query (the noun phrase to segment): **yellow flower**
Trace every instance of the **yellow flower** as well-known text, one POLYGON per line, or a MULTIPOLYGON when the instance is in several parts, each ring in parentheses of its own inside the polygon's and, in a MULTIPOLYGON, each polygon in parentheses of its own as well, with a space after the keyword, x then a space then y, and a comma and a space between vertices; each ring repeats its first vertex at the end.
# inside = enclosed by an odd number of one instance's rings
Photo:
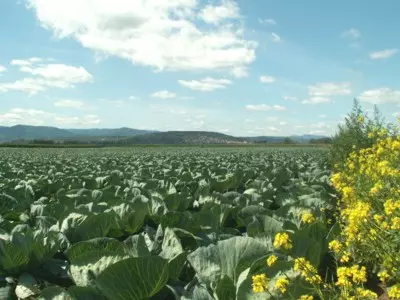
POLYGON ((390 298, 391 299, 395 300, 396 299, 400 299, 400 284, 395 284, 397 285, 393 286, 389 289, 388 290, 388 294, 390 298))
POLYGON ((354 193, 354 189, 351 187, 346 186, 346 188, 345 186, 342 190, 343 196, 344 198, 348 198, 352 197, 352 196, 354 193))
POLYGON ((376 214, 373 216, 374 220, 378 223, 381 223, 384 219, 385 218, 381 215, 376 214))
POLYGON ((277 279, 275 283, 275 288, 280 290, 282 292, 280 293, 285 293, 287 291, 287 287, 289 284, 289 280, 285 277, 281 277, 277 279))
POLYGON ((393 201, 391 198, 384 203, 384 206, 385 214, 389 216, 393 214, 396 210, 400 208, 400 201, 393 201))
POLYGON ((364 123, 364 117, 360 115, 359 117, 358 115, 358 120, 360 123, 364 123))
POLYGON ((348 165, 349 169, 354 170, 355 169, 355 165, 354 162, 350 162, 348 165))
POLYGON ((345 252, 340 259, 340 262, 345 263, 350 261, 350 254, 347 252, 345 252))
POLYGON ((390 277, 389 272, 388 274, 387 270, 384 270, 378 273, 378 275, 379 279, 383 282, 386 282, 390 277))
POLYGON ((349 268, 347 267, 339 267, 337 270, 337 274, 338 278, 336 284, 336 285, 341 286, 348 287, 352 286, 352 282, 350 280, 351 276, 351 272, 349 268))
POLYGON ((357 296, 362 297, 363 299, 367 298, 368 299, 377 299, 378 295, 372 291, 361 288, 357 288, 356 290, 357 296))
POLYGON ((274 242, 273 244, 275 248, 282 248, 288 250, 292 248, 292 244, 288 234, 286 233, 277 233, 275 237, 274 242))
POLYGON ((352 278, 353 282, 358 283, 362 283, 367 281, 367 276, 366 267, 362 266, 361 269, 359 266, 355 265, 351 267, 352 278))
POLYGON ((308 212, 304 212, 302 215, 302 222, 308 224, 315 222, 315 218, 312 213, 308 212))
POLYGON ((301 257, 295 259, 294 268, 295 271, 300 271, 302 277, 304 277, 306 281, 312 284, 320 284, 322 281, 321 277, 317 274, 317 269, 308 261, 303 257, 301 257))
POLYGON ((356 265, 355 265, 351 267, 340 267, 337 269, 337 273, 338 279, 335 285, 342 286, 346 288, 347 288, 353 285, 353 283, 358 284, 363 283, 367 281, 367 276, 366 269, 364 266, 360 267, 356 265))
POLYGON ((276 263, 278 259, 277 256, 273 255, 269 256, 271 257, 268 257, 267 261, 267 265, 270 267, 276 263))
POLYGON ((314 297, 310 295, 303 295, 299 297, 298 300, 314 300, 314 297))
POLYGON ((392 220, 392 222, 391 229, 394 230, 399 230, 400 228, 400 217, 394 217, 392 220))
POLYGON ((252 284, 253 292, 257 293, 261 293, 265 291, 267 289, 268 281, 269 281, 268 277, 264 274, 260 274, 252 276, 252 284))
POLYGON ((335 240, 334 240, 329 243, 329 249, 335 251, 333 252, 338 253, 342 250, 343 246, 339 241, 335 240))
POLYGON ((382 184, 378 182, 379 183, 377 183, 371 188, 370 193, 371 196, 375 196, 383 189, 383 185, 382 184))

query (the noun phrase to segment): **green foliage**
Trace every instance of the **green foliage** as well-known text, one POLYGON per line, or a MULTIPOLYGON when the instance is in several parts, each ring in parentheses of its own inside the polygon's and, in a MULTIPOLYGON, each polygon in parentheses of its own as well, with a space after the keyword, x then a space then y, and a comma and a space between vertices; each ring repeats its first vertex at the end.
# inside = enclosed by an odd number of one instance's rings
POLYGON ((296 142, 293 140, 289 137, 285 137, 283 141, 283 144, 293 144, 296 142))
POLYGON ((332 142, 332 138, 328 137, 324 137, 326 138, 321 138, 311 139, 309 143, 312 144, 331 144, 332 142))
POLYGON ((391 124, 386 124, 384 119, 375 105, 374 110, 373 117, 371 118, 364 112, 358 100, 354 98, 352 111, 347 115, 343 124, 339 124, 337 133, 332 138, 332 146, 330 150, 331 161, 333 165, 340 169, 351 152, 370 147, 376 143, 376 137, 370 137, 368 133, 379 132, 384 129, 391 129, 391 124))

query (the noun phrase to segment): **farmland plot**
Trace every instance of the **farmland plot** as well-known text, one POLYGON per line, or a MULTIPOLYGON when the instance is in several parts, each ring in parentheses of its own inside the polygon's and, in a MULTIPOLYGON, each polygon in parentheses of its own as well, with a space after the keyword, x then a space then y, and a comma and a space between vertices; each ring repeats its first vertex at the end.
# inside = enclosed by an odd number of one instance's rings
POLYGON ((306 292, 311 285, 293 267, 293 258, 303 257, 319 268, 320 274, 326 274, 325 266, 332 229, 328 215, 334 204, 335 196, 330 181, 331 172, 327 164, 325 151, 316 149, 187 148, 163 149, 126 149, 52 149, 0 149, 0 299, 53 299, 169 299, 296 299, 306 292), (253 275, 262 273, 268 275, 269 292, 254 293, 253 275), (284 296, 277 283, 283 275, 291 279, 284 296), (281 242, 275 238, 287 234, 290 240, 281 242), (272 255, 275 261, 267 267, 266 260, 272 255))

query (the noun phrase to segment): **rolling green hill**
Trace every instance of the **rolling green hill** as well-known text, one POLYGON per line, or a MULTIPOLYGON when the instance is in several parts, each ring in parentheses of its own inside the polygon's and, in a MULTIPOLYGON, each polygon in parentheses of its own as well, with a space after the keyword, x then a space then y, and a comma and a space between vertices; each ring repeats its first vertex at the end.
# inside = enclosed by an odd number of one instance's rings
MULTIPOLYGON (((100 129, 96 128, 90 129, 61 129, 56 127, 40 126, 17 125, 10 127, 0 127, 0 142, 5 143, 39 143, 90 144, 103 144, 107 145, 114 144, 121 144, 125 145, 134 144, 198 144, 228 144, 279 143, 284 143, 288 137, 280 136, 237 137, 216 132, 200 131, 175 131, 159 132, 134 129, 125 127, 113 129, 100 129)), ((301 136, 290 136, 290 141, 297 143, 308 143, 312 140, 323 138, 322 136, 306 135, 301 136)))
POLYGON ((166 132, 161 132, 151 133, 143 135, 132 137, 124 140, 124 143, 131 144, 240 144, 247 143, 246 139, 231 136, 215 132, 197 131, 170 131, 166 132))

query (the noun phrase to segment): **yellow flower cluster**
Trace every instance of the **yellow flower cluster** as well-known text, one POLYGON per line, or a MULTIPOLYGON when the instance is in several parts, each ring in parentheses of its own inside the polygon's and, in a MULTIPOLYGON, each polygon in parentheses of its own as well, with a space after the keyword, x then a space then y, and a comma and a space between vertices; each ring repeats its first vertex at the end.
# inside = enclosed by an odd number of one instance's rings
POLYGON ((348 208, 343 209, 341 213, 342 219, 346 222, 346 226, 344 230, 344 234, 345 234, 348 242, 355 241, 362 241, 363 236, 359 234, 365 226, 363 225, 367 224, 369 215, 371 210, 371 205, 368 203, 360 201, 356 201, 348 206, 348 208))
POLYGON ((353 283, 358 284, 363 283, 367 281, 367 274, 366 269, 364 266, 360 267, 356 265, 355 265, 351 267, 340 267, 337 269, 337 273, 338 279, 335 285, 349 287, 353 285, 353 283))
POLYGON ((355 295, 354 299, 373 299, 373 300, 377 299, 378 295, 372 291, 361 288, 357 288, 356 291, 356 297, 355 295))
POLYGON ((280 277, 276 280, 275 285, 275 289, 279 289, 282 294, 286 292, 287 291, 287 287, 289 284, 289 280, 285 277, 280 277))
POLYGON ((314 222, 315 222, 315 218, 313 214, 307 211, 305 211, 304 213, 303 211, 302 218, 302 222, 306 224, 310 224, 314 222))
POLYGON ((390 291, 389 289, 388 294, 390 298, 391 299, 395 300, 400 299, 400 284, 398 284, 390 288, 390 291))
POLYGON ((322 281, 321 277, 317 274, 317 271, 315 267, 308 261, 303 257, 301 257, 295 259, 294 268, 295 271, 300 271, 302 277, 308 282, 312 284, 320 284, 322 281))
POLYGON ((274 255, 270 255, 272 256, 269 256, 266 262, 268 267, 270 267, 276 263, 278 259, 278 257, 274 255))
POLYGON ((268 281, 269 281, 268 277, 264 274, 260 274, 252 276, 252 284, 253 292, 257 293, 261 293, 265 291, 267 289, 268 281))
POLYGON ((277 233, 275 237, 274 242, 273 244, 275 248, 279 249, 280 248, 287 250, 291 249, 292 247, 292 243, 290 239, 288 234, 284 232, 285 233, 277 233))
MULTIPOLYGON (((329 243, 329 249, 333 251, 340 263, 345 264, 351 261, 364 262, 378 270, 378 276, 382 282, 388 282, 392 287, 387 289, 394 295, 391 299, 396 299, 396 288, 400 292, 400 158, 400 137, 388 137, 386 130, 370 132, 369 137, 378 139, 372 147, 352 152, 340 172, 333 175, 331 179, 333 185, 342 195, 338 205, 339 218, 342 231, 341 236, 329 243)), ((350 267, 345 265, 338 268, 338 277, 337 286, 342 289, 351 287, 353 292, 346 295, 357 295, 364 298, 373 297, 371 292, 360 287, 366 279, 366 268, 355 265, 350 267)))
POLYGON ((340 253, 343 248, 343 246, 339 241, 335 240, 334 240, 329 243, 329 249, 334 251, 334 252, 338 254, 339 253, 340 253))

